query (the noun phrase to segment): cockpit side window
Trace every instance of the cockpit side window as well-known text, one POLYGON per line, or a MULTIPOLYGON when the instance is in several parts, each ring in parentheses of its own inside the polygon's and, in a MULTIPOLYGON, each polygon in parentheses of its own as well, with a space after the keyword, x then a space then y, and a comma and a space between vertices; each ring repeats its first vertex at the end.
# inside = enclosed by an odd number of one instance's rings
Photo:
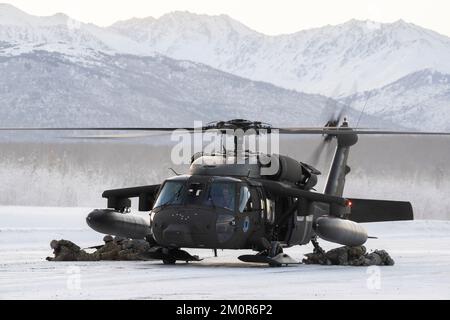
POLYGON ((239 212, 242 212, 240 213, 251 211, 253 206, 252 203, 251 198, 251 194, 247 186, 241 186, 240 190, 239 203, 239 212))
POLYGON ((206 205, 211 206, 227 209, 233 211, 235 210, 235 204, 236 186, 234 183, 220 182, 213 182, 210 186, 207 198, 205 202, 206 205))

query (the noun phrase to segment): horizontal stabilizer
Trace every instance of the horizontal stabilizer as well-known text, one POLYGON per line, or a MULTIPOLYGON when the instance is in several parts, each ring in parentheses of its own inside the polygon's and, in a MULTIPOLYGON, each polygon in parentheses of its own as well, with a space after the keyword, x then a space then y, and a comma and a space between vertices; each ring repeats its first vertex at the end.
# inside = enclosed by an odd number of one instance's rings
POLYGON ((379 200, 355 199, 350 199, 352 202, 352 207, 349 219, 355 222, 364 223, 373 222, 396 221, 414 220, 412 206, 410 202, 379 200))

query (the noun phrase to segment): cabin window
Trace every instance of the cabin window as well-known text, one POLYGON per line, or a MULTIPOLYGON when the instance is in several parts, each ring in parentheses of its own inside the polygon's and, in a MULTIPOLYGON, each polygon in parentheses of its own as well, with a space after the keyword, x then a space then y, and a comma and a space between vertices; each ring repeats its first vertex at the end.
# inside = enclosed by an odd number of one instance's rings
POLYGON ((257 188, 257 193, 258 195, 261 213, 261 219, 266 219, 267 210, 266 207, 266 201, 265 197, 261 188, 257 188))
POLYGON ((260 201, 261 211, 261 218, 264 219, 266 214, 266 203, 261 197, 260 201))
POLYGON ((251 199, 250 206, 251 204, 251 210, 256 211, 260 211, 262 207, 261 208, 260 201, 260 195, 256 187, 250 187, 251 199))
POLYGON ((274 201, 267 198, 266 201, 267 219, 268 222, 270 223, 274 223, 275 219, 275 203, 274 201))

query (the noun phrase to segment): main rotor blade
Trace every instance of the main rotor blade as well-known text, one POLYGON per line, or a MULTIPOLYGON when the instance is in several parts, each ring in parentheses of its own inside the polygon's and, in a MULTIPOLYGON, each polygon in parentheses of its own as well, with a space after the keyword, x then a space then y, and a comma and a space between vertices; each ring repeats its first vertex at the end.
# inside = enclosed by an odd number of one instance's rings
POLYGON ((100 135, 102 134, 94 135, 84 135, 70 136, 62 137, 60 138, 69 139, 96 139, 94 140, 105 139, 115 140, 122 139, 134 138, 151 137, 160 137, 169 136, 170 134, 169 132, 165 132, 160 134, 155 134, 147 132, 142 132, 144 133, 130 133, 114 134, 110 134, 100 135))
POLYGON ((200 130, 205 130, 202 128, 194 128, 190 127, 188 128, 184 128, 152 127, 12 127, 8 128, 2 127, 4 128, 0 128, 0 131, 166 131, 185 130, 189 131, 200 130))
MULTIPOLYGON (((126 127, 0 127, 0 131, 147 131, 154 132, 152 131, 168 132, 177 130, 196 131, 211 131, 209 130, 222 131, 227 129, 225 128, 220 128, 200 127, 196 128, 192 127, 126 127)), ((310 132, 315 131, 321 130, 320 133, 327 133, 322 130, 334 130, 334 127, 295 127, 291 128, 270 128, 272 129, 285 130, 290 132, 282 132, 285 133, 304 133, 302 132, 293 132, 296 130, 302 130, 310 132)), ((365 130, 369 128, 359 128, 362 130, 365 130)), ((233 130, 232 128, 228 128, 229 130, 233 130)))
MULTIPOLYGON (((278 130, 280 134, 308 134, 313 135, 318 134, 323 135, 327 134, 332 135, 354 134, 363 135, 413 135, 446 136, 450 135, 450 132, 432 132, 410 131, 402 131, 386 130, 363 128, 357 129, 337 127, 302 127, 298 128, 271 128, 271 130, 278 130)), ((220 131, 224 129, 206 128, 199 128, 185 127, 187 128, 149 127, 53 127, 12 127, 8 128, 0 128, 0 131, 158 131, 166 132, 178 130, 185 130, 190 132, 212 130, 216 130, 220 131)))
POLYGON ((359 129, 353 130, 349 130, 352 128, 334 128, 327 127, 323 128, 273 128, 272 130, 278 129, 280 134, 309 134, 313 135, 318 134, 341 135, 349 134, 368 135, 411 135, 434 136, 450 136, 450 132, 432 132, 410 131, 402 131, 380 130, 359 129))

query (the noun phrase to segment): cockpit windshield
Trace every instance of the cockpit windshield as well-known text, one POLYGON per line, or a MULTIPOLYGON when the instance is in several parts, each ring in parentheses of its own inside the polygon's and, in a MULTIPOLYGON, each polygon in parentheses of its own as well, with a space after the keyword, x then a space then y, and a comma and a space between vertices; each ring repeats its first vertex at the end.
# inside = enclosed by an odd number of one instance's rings
POLYGON ((154 208, 159 207, 165 205, 172 205, 181 204, 184 196, 183 191, 185 183, 182 181, 167 181, 164 185, 159 195, 159 196, 154 205, 154 208))
POLYGON ((164 185, 154 205, 155 208, 167 205, 198 205, 219 208, 223 208, 231 211, 235 211, 236 192, 237 188, 236 184, 231 182, 223 182, 215 181, 210 183, 179 181, 167 181, 164 185))
POLYGON ((203 201, 206 187, 205 184, 201 183, 194 183, 196 182, 188 184, 188 186, 186 194, 186 202, 184 202, 188 205, 201 205, 203 201))

